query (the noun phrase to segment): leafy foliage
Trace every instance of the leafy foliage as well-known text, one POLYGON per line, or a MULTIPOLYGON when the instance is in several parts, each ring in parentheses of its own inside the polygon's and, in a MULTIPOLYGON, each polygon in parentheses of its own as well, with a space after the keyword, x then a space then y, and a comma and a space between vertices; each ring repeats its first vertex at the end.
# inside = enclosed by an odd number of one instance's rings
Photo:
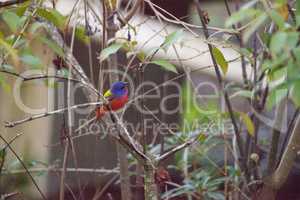
MULTIPOLYGON (((237 12, 232 15, 226 22, 226 26, 230 26, 239 23, 246 23, 250 21, 252 24, 248 27, 243 35, 244 36, 243 40, 247 42, 254 32, 258 31, 262 40, 266 46, 265 47, 264 52, 266 56, 260 57, 263 68, 267 73, 270 83, 281 80, 285 80, 271 90, 271 93, 268 97, 267 106, 270 110, 272 106, 277 104, 284 96, 288 95, 287 90, 281 93, 282 88, 292 88, 292 91, 300 90, 298 82, 300 77, 299 64, 299 37, 300 33, 298 32, 300 15, 298 10, 295 13, 295 17, 296 23, 293 23, 293 20, 288 20, 289 13, 286 1, 278 1, 274 2, 273 7, 271 7, 263 1, 251 1, 246 4, 237 12), (271 22, 276 27, 274 33, 270 34, 271 30, 269 26, 269 31, 259 31, 261 27, 265 26, 266 22, 271 22)), ((297 106, 299 106, 299 99, 295 92, 291 92, 289 96, 295 104, 297 106)), ((299 6, 298 1, 295 6, 299 6)))
POLYGON ((223 54, 217 47, 213 47, 212 51, 215 59, 216 59, 217 64, 221 67, 223 73, 225 76, 228 70, 228 63, 225 58, 223 54))
POLYGON ((178 73, 175 65, 172 64, 166 60, 153 60, 155 61, 151 61, 151 63, 161 66, 162 68, 168 71, 171 71, 175 73, 178 73))
POLYGON ((123 44, 115 43, 114 43, 110 45, 109 46, 102 50, 99 57, 100 61, 104 61, 106 59, 111 55, 115 53, 120 49, 122 48, 123 44))
POLYGON ((252 121, 249 116, 245 113, 241 112, 239 112, 239 114, 243 122, 246 127, 249 134, 253 137, 254 137, 255 129, 255 127, 252 121))
POLYGON ((21 17, 20 17, 16 14, 13 12, 8 11, 4 11, 2 15, 3 20, 4 20, 12 32, 17 32, 17 31, 21 24, 21 17))
POLYGON ((57 10, 53 9, 38 8, 37 10, 37 14, 41 17, 47 20, 48 21, 52 22, 55 26, 62 30, 64 30, 66 21, 67 18, 58 12, 57 10))
POLYGON ((166 36, 164 41, 161 46, 166 52, 170 47, 171 46, 180 40, 183 35, 183 31, 181 28, 181 30, 173 32, 166 36))
POLYGON ((191 174, 191 179, 187 180, 185 180, 184 185, 175 188, 170 190, 163 194, 162 198, 171 198, 180 196, 188 194, 193 194, 200 197, 204 199, 208 199, 219 200, 225 199, 224 194, 218 191, 219 187, 223 184, 226 179, 227 178, 221 177, 217 177, 215 176, 213 171, 212 171, 197 170, 192 173, 191 174))

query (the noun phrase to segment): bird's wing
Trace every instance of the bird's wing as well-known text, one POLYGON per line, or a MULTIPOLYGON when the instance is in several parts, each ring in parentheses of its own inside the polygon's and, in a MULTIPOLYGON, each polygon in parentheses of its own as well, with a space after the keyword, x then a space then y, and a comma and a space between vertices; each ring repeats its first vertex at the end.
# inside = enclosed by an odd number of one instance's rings
POLYGON ((107 100, 111 100, 113 98, 113 94, 112 94, 111 90, 107 90, 104 94, 104 96, 107 100))

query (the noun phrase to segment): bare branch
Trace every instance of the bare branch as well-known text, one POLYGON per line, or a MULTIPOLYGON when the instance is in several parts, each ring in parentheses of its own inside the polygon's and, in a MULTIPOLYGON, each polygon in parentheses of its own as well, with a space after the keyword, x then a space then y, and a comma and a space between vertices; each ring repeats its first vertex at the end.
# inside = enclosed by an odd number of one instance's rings
POLYGON ((104 186, 100 185, 102 186, 98 188, 92 200, 97 200, 101 198, 101 197, 104 193, 109 187, 110 186, 117 180, 118 180, 119 176, 119 174, 114 175, 104 186))
MULTIPOLYGON (((26 77, 18 73, 2 69, 0 69, 0 72, 10 75, 20 78, 24 81, 28 81, 42 79, 49 79, 54 78, 63 80, 67 80, 67 81, 69 80, 73 82, 80 83, 81 83, 81 81, 76 79, 70 78, 70 79, 66 77, 55 75, 39 74, 32 76, 26 77)), ((83 82, 82 84, 84 84, 83 82)))
POLYGON ((7 146, 17 159, 20 163, 26 172, 27 176, 28 175, 32 182, 33 183, 40 194, 43 200, 47 200, 46 196, 45 195, 41 190, 37 183, 31 174, 28 170, 28 169, 25 164, 22 160, 14 150, 6 139, 0 134, 0 139, 4 141, 4 142, 7 146))
MULTIPOLYGON (((41 118, 42 118, 56 114, 63 113, 63 112, 68 110, 68 108, 64 108, 60 109, 43 113, 34 115, 31 116, 17 121, 7 122, 5 122, 5 127, 10 128, 14 127, 21 124, 31 121, 41 118)), ((73 109, 82 108, 95 105, 101 105, 104 103, 102 102, 93 102, 89 103, 85 103, 72 106, 71 107, 70 109, 73 110, 73 109)))
POLYGON ((23 3, 29 0, 6 0, 8 1, 0 2, 0 8, 1 8, 14 5, 17 4, 23 3))
POLYGON ((20 195, 20 193, 18 192, 11 192, 13 193, 4 194, 0 196, 0 199, 2 200, 6 200, 14 197, 18 195, 20 195))
MULTIPOLYGON (((80 168, 66 168, 66 172, 75 173, 76 171, 82 173, 93 173, 106 174, 115 173, 119 173, 119 171, 117 168, 113 169, 98 169, 80 168)), ((28 171, 32 173, 48 172, 62 172, 63 170, 62 168, 50 167, 46 168, 28 168, 28 171)), ((24 170, 5 170, 4 169, 3 174, 17 174, 26 173, 26 171, 24 170)))
POLYGON ((132 8, 131 9, 124 18, 125 22, 128 22, 134 15, 138 9, 141 5, 143 1, 144 0, 136 0, 136 1, 132 8))
POLYGON ((180 145, 179 145, 168 151, 156 159, 156 160, 158 163, 168 158, 176 153, 193 144, 197 141, 199 137, 198 136, 194 138, 189 140, 186 142, 180 145))

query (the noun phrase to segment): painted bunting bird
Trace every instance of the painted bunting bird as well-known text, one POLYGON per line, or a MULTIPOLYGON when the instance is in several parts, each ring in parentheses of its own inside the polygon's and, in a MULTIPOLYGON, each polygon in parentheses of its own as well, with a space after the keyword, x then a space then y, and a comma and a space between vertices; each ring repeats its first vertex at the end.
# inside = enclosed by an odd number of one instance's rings
POLYGON ((119 110, 121 108, 128 102, 128 84, 127 82, 119 81, 114 83, 113 83, 110 89, 109 90, 105 92, 104 97, 107 98, 107 99, 109 103, 106 105, 102 105, 96 109, 96 119, 98 120, 107 113, 110 109, 113 111, 119 110))

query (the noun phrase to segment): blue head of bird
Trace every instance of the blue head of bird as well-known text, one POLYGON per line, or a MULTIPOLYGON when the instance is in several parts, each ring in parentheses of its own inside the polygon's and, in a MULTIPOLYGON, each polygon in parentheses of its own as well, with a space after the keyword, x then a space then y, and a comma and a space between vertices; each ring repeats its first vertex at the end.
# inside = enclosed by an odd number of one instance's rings
POLYGON ((128 84, 127 82, 119 81, 114 83, 113 83, 110 90, 114 97, 121 97, 128 94, 128 84))

